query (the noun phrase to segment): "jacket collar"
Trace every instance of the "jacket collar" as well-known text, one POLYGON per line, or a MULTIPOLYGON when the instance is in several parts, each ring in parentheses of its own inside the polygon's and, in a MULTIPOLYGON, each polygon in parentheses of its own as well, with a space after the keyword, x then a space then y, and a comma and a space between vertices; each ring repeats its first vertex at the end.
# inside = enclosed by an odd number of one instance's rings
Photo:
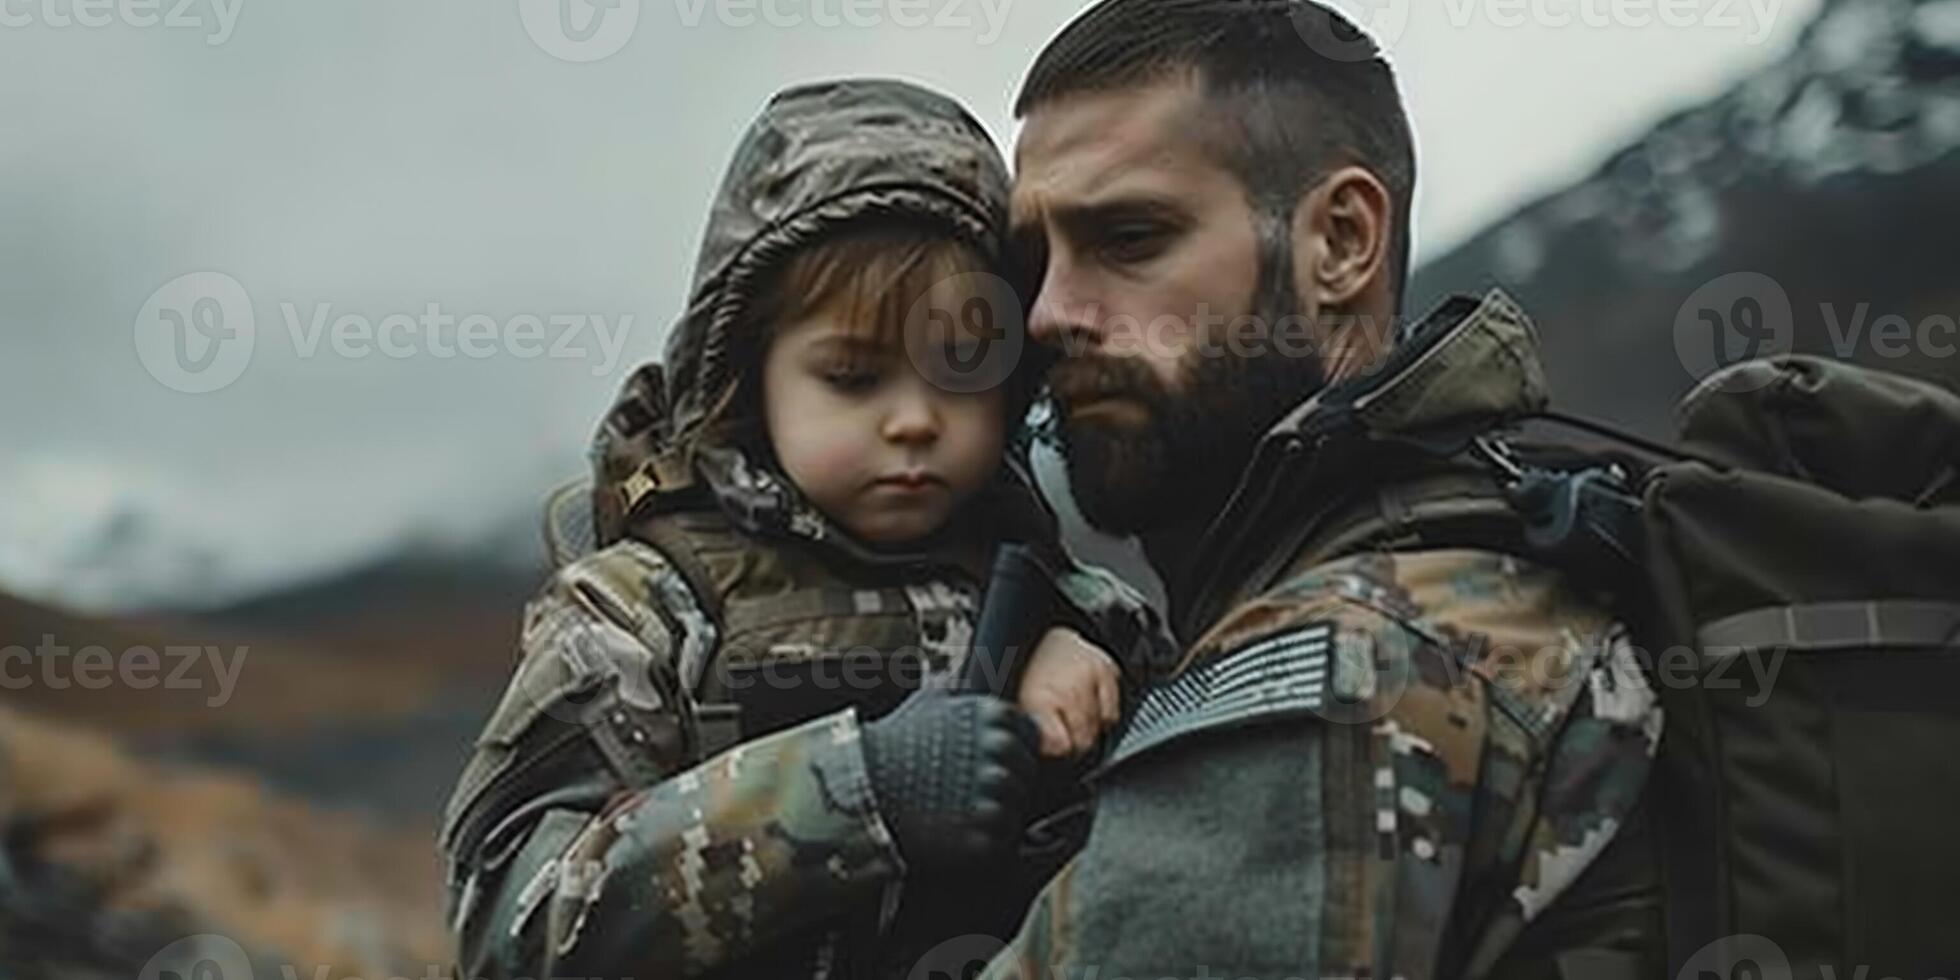
POLYGON ((1033 479, 1011 448, 998 474, 967 503, 939 534, 906 550, 875 548, 863 542, 826 516, 780 471, 733 447, 703 444, 697 446, 693 466, 700 485, 716 506, 737 528, 766 539, 801 541, 858 564, 884 566, 932 564, 958 566, 977 576, 985 571, 974 564, 986 549, 972 547, 974 541, 1019 540, 1046 549, 1060 540, 1055 518, 1035 489, 1033 479))
POLYGON ((1166 570, 1177 634, 1187 641, 1227 611, 1222 605, 1233 596, 1259 587, 1290 555, 1274 554, 1274 542, 1299 541, 1301 532, 1326 520, 1336 508, 1386 477, 1387 463, 1399 451, 1452 455, 1477 435, 1541 411, 1550 400, 1534 325, 1516 303, 1499 289, 1481 297, 1453 296, 1404 332, 1395 347, 1372 370, 1321 389, 1282 417, 1260 440, 1231 497, 1200 538, 1187 566, 1166 570))

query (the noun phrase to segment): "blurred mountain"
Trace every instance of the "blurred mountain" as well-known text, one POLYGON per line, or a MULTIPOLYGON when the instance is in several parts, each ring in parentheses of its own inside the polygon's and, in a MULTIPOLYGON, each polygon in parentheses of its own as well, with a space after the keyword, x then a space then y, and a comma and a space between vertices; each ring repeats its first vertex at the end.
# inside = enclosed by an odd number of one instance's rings
POLYGON ((198 960, 233 950, 260 976, 279 976, 274 964, 308 977, 422 976, 445 961, 447 947, 441 925, 439 879, 428 836, 379 822, 326 812, 267 793, 248 777, 139 761, 106 738, 0 708, 0 960, 0 973, 25 980, 121 980, 173 970, 188 978, 198 960))
POLYGON ((48 455, 13 461, 0 474, 0 541, 0 589, 31 597, 58 597, 70 606, 128 609, 196 603, 200 597, 222 593, 228 570, 220 557, 220 542, 203 539, 192 516, 210 509, 166 482, 118 470, 108 461, 48 455))
POLYGON ((0 974, 30 978, 134 977, 147 959, 180 937, 209 934, 238 944, 267 977, 290 964, 303 976, 421 976, 446 958, 434 843, 439 809, 477 730, 507 678, 523 601, 539 577, 509 569, 416 552, 206 613, 106 618, 0 595, 0 647, 7 647, 0 706, 0 945, 0 974), (89 684, 75 666, 88 648, 101 648, 115 666, 106 682, 89 684))
POLYGON ((274 482, 229 486, 233 499, 218 501, 170 471, 98 457, 79 451, 36 454, 0 469, 0 592, 96 613, 134 614, 153 610, 210 610, 233 606, 268 592, 309 591, 322 579, 362 577, 375 565, 452 566, 478 578, 533 575, 543 558, 538 521, 542 497, 566 472, 540 463, 534 473, 494 493, 416 502, 425 517, 402 525, 365 519, 359 505, 323 511, 274 482), (265 521, 274 521, 280 530, 267 534, 265 521))
POLYGON ((32 661, 8 665, 5 705, 133 742, 150 758, 248 769, 273 788, 324 804, 391 814, 433 832, 435 813, 473 735, 507 679, 524 601, 542 575, 421 555, 396 557, 210 612, 112 618, 87 615, 0 595, 0 646, 25 648, 32 661), (139 647, 157 651, 157 668, 144 687, 115 682, 91 689, 71 680, 76 653, 93 645, 121 657, 139 647))
MULTIPOLYGON (((467 633, 438 643, 435 654, 454 649, 457 640, 483 639, 484 617, 514 611, 541 582, 546 571, 541 561, 514 561, 480 548, 469 551, 413 549, 196 614, 198 621, 243 629, 304 633, 316 641, 327 640, 350 653, 381 654, 398 652, 405 640, 396 626, 410 618, 422 628, 467 633)), ((515 633, 507 633, 497 638, 507 644, 515 633)))
POLYGON ((314 719, 302 725, 283 725, 284 738, 215 736, 188 743, 183 750, 199 758, 254 768, 282 787, 324 801, 394 813, 430 825, 485 717, 500 695, 513 662, 524 603, 543 580, 544 570, 419 552, 388 559, 201 615, 195 622, 218 633, 260 637, 257 660, 241 675, 239 699, 301 700, 308 704, 292 713, 314 719), (260 662, 310 657, 312 651, 330 651, 316 682, 327 689, 345 689, 345 702, 331 716, 345 723, 322 722, 310 679, 301 686, 253 672, 260 662))
MULTIPOLYGON (((1530 204, 1416 273, 1408 310, 1419 313, 1447 293, 1503 286, 1517 296, 1540 325, 1556 397, 1564 408, 1617 419, 1654 435, 1668 432, 1670 407, 1697 379, 1688 366, 1711 342, 1695 301, 1677 332, 1677 319, 1698 289, 1734 272, 1767 275, 1790 297, 1795 351, 1835 356, 1960 386, 1960 338, 1949 325, 1960 312, 1960 279, 1951 260, 1960 250, 1960 2, 1949 0, 1835 0, 1825 6, 1792 51, 1710 103, 1681 111, 1610 157, 1594 174, 1530 204), (1889 314, 1904 318, 1909 337, 1901 348, 1874 336, 1873 327, 1889 314)), ((1727 294, 1715 302, 1716 315, 1748 313, 1727 294)))

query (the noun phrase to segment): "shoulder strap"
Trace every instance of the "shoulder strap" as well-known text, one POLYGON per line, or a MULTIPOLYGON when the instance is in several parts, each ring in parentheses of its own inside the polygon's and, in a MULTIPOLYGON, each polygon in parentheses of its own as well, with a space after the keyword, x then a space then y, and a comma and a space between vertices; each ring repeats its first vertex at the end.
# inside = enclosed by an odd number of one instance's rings
POLYGON ((739 710, 733 704, 699 702, 701 682, 726 632, 725 621, 726 598, 724 590, 701 555, 709 531, 688 519, 703 516, 680 511, 638 515, 626 526, 625 534, 657 549, 680 576, 702 612, 709 618, 711 637, 696 640, 712 645, 693 659, 692 669, 682 671, 681 683, 693 707, 697 737, 696 762, 714 756, 740 742, 742 731, 739 710))
POLYGON ((1523 551, 1523 524, 1509 498, 1489 472, 1463 467, 1398 481, 1358 496, 1307 532, 1296 545, 1282 550, 1288 557, 1261 585, 1270 589, 1284 575, 1367 551, 1468 547, 1515 553, 1523 551))
POLYGON ((696 530, 683 526, 681 515, 674 513, 659 513, 636 519, 628 528, 628 533, 659 550, 674 566, 718 629, 725 627, 725 597, 721 586, 701 556, 701 543, 696 530))
POLYGON ((1638 602, 1643 545, 1640 525, 1641 499, 1633 481, 1610 459, 1568 452, 1549 465, 1521 463, 1508 443, 1489 438, 1476 440, 1471 451, 1428 473, 1397 481, 1360 496, 1303 536, 1301 545, 1286 550, 1293 556, 1266 578, 1269 589, 1281 575, 1370 550, 1471 548, 1513 555, 1560 569, 1589 587, 1638 602))

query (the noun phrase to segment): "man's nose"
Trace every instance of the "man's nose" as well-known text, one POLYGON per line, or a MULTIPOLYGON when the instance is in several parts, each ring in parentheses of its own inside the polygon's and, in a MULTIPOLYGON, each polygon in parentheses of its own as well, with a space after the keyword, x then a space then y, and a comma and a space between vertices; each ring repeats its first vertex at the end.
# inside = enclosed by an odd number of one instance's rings
POLYGON ((1065 354, 1077 353, 1087 347, 1101 345, 1104 333, 1099 303, 1076 284, 1065 269, 1050 268, 1044 277, 1029 314, 1028 331, 1031 340, 1065 354))

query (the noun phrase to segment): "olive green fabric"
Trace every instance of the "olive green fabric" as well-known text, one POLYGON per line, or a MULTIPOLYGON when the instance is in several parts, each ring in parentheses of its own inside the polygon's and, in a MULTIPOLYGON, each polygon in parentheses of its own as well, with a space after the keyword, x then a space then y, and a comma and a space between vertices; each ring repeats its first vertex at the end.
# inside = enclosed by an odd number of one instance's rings
POLYGON ((1707 380, 1682 403, 1683 443, 1704 460, 1664 464, 1647 476, 1644 495, 1647 580, 1658 610, 1649 631, 1672 724, 1663 762, 1668 813, 1670 909, 1677 966, 1721 936, 1755 935, 1777 945, 1795 977, 1850 976, 1869 967, 1870 976, 1945 976, 1960 964, 1951 933, 1952 872, 1960 866, 1960 838, 1949 819, 1960 803, 1960 610, 1960 397, 1926 382, 1817 358, 1792 356, 1740 365, 1707 380))

